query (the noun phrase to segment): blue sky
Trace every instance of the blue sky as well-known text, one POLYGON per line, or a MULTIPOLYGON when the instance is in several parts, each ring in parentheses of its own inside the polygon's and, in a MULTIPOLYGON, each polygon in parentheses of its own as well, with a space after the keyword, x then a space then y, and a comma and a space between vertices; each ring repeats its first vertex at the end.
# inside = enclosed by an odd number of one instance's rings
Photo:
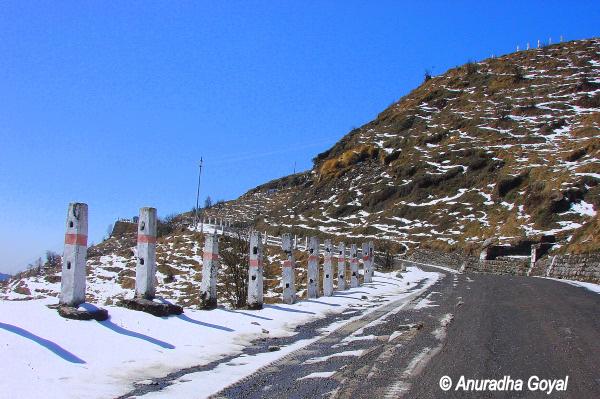
POLYGON ((116 218, 136 215, 140 206, 157 206, 160 216, 191 209, 195 200, 198 159, 205 157, 202 193, 216 199, 233 199, 260 183, 291 173, 296 162, 298 170, 310 169, 313 156, 331 146, 352 128, 360 126, 421 83, 426 68, 436 74, 463 63, 512 52, 519 43, 523 49, 527 41, 589 38, 599 34, 600 6, 597 1, 482 2, 452 1, 435 2, 305 1, 182 1, 72 2, 7 1, 0 4, 0 272, 16 272, 50 249, 61 252, 67 204, 71 201, 88 202, 90 211, 90 241, 98 242, 116 218))

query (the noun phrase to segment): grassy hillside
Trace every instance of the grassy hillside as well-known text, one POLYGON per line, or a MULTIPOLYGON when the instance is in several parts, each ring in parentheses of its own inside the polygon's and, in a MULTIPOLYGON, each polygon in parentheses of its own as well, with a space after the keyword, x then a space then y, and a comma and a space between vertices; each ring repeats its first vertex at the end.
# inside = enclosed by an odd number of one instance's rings
POLYGON ((597 214, 600 201, 600 39, 591 39, 560 44, 467 64, 430 79, 379 114, 376 119, 350 132, 331 148, 315 157, 313 170, 270 182, 208 213, 246 221, 275 233, 291 230, 314 230, 326 235, 348 235, 393 240, 408 248, 426 246, 447 249, 476 250, 485 239, 492 238, 504 243, 554 233, 562 242, 562 249, 572 251, 596 251, 600 249, 597 214))
MULTIPOLYGON (((230 218, 239 226, 252 227, 277 235, 286 232, 359 242, 366 238, 375 239, 379 250, 385 243, 400 251, 421 247, 477 253, 485 241, 511 242, 553 233, 559 241, 557 251, 575 253, 600 251, 600 93, 600 39, 592 39, 565 43, 467 64, 430 79, 379 114, 376 119, 348 133, 330 149, 316 156, 311 170, 265 183, 235 200, 208 209, 205 216, 230 218)), ((198 283, 201 278, 203 235, 186 229, 193 216, 185 213, 172 219, 172 225, 161 224, 157 252, 159 295, 174 299, 184 307, 199 304, 198 283)), ((89 249, 88 296, 96 303, 111 303, 120 297, 133 295, 135 268, 135 226, 121 226, 119 234, 89 249)), ((20 299, 57 295, 60 290, 60 267, 56 264, 22 273, 4 285, 0 298, 20 299)), ((266 248, 266 302, 275 301, 279 292, 282 253, 276 247, 266 248)), ((227 265, 220 269, 220 289, 226 301, 232 292, 226 284, 231 271, 227 265)), ((297 282, 304 287, 306 252, 298 252, 297 282)), ((222 252, 236 244, 226 237, 221 244, 222 252)))

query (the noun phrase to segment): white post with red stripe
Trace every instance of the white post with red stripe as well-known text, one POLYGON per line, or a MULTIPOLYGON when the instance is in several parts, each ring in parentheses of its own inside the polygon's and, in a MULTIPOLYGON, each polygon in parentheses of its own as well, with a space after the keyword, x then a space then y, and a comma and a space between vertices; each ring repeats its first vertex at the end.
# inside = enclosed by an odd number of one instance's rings
POLYGON ((59 300, 59 304, 76 307, 85 302, 86 278, 87 239, 88 227, 88 206, 84 203, 71 203, 68 208, 62 265, 61 292, 59 300))
POLYGON ((263 245, 261 233, 257 231, 253 231, 250 236, 249 272, 247 305, 249 309, 257 310, 263 308, 263 245))
POLYGON ((351 288, 355 288, 359 286, 359 281, 358 276, 359 272, 358 267, 358 260, 357 245, 352 243, 350 253, 350 269, 351 273, 350 286, 351 288))
POLYGON ((338 245, 338 256, 337 261, 338 265, 337 282, 337 286, 338 290, 344 290, 347 288, 346 281, 346 263, 345 256, 346 248, 344 243, 340 242, 338 245))
POLYGON ((307 298, 317 298, 319 293, 319 272, 318 268, 319 264, 319 241, 317 237, 310 237, 308 245, 308 250, 309 254, 308 258, 307 279, 307 298))
POLYGON ((334 278, 332 263, 332 245, 331 240, 328 239, 324 241, 324 254, 323 277, 323 292, 324 296, 333 296, 333 276, 334 278))
POLYGON ((292 239, 290 234, 284 234, 282 237, 282 250, 286 253, 286 258, 283 263, 282 274, 283 302, 288 304, 292 304, 296 301, 295 280, 295 276, 294 272, 295 266, 295 262, 292 244, 292 239))
POLYGON ((150 300, 154 298, 156 289, 155 283, 156 275, 156 245, 157 223, 157 212, 155 208, 147 207, 140 208, 140 214, 138 222, 137 249, 136 280, 135 293, 136 297, 150 300))
POLYGON ((218 234, 216 230, 213 234, 206 234, 203 255, 203 259, 202 278, 200 292, 200 307, 204 309, 213 309, 217 307, 217 274, 219 265, 218 242, 218 234))

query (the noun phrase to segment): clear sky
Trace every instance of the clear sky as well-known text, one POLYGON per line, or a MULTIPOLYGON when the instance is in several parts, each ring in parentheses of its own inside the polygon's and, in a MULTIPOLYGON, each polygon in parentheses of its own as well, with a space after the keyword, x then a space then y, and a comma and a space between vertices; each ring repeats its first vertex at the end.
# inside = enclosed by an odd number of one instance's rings
POLYGON ((188 210, 194 205, 199 157, 205 157, 202 198, 233 199, 260 183, 292 173, 296 161, 298 171, 311 168, 311 159, 351 130, 374 118, 382 110, 421 83, 426 68, 436 74, 463 63, 512 52, 518 43, 523 49, 527 41, 589 38, 600 34, 600 3, 596 1, 439 1, 319 1, 47 1, 1 1, 0 7, 0 272, 16 272, 50 249, 61 253, 67 204, 72 201, 87 202, 90 210, 90 241, 99 242, 114 219, 136 215, 140 206, 156 206, 161 216, 188 210))

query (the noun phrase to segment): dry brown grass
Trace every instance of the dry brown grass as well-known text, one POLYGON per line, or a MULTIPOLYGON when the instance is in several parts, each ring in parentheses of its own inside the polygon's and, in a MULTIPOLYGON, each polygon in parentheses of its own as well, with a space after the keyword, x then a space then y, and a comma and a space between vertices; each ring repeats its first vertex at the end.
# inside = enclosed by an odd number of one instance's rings
POLYGON ((371 145, 363 144, 347 150, 338 157, 324 161, 320 168, 319 172, 321 176, 326 177, 334 175, 347 168, 366 159, 378 157, 378 149, 371 145))

